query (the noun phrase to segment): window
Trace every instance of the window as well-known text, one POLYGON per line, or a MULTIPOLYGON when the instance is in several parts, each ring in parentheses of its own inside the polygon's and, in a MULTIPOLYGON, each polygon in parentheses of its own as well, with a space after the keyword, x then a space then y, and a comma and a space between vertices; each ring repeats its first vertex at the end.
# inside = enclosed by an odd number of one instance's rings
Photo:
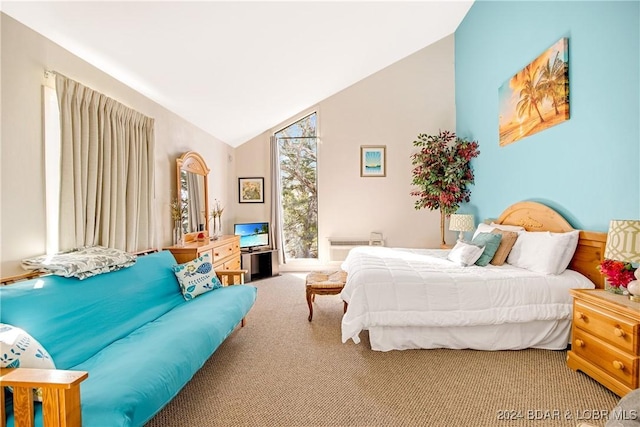
POLYGON ((318 232, 317 219, 318 211, 317 188, 317 113, 314 112, 281 130, 275 133, 279 151, 280 177, 280 194, 283 216, 282 232, 284 239, 284 250, 288 259, 318 259, 318 232))
POLYGON ((87 246, 99 245, 134 252, 154 247, 153 187, 154 183, 154 120, 141 114, 110 98, 61 75, 55 74, 55 89, 44 88, 47 196, 47 253, 87 246))

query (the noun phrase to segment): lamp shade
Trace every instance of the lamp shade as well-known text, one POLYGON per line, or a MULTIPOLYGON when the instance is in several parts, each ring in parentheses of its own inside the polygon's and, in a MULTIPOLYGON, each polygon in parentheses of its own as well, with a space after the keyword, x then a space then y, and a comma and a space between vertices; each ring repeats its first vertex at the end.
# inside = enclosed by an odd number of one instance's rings
POLYGON ((470 214, 452 214, 450 217, 449 230, 462 232, 474 230, 474 216, 470 214))
POLYGON ((640 220, 611 220, 608 232, 604 258, 623 262, 636 263, 640 263, 640 220))

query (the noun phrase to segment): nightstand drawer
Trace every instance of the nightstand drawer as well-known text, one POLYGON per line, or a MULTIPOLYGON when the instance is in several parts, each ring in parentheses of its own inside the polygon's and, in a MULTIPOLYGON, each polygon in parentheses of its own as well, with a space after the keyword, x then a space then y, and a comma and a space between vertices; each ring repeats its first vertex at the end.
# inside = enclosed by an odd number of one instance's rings
POLYGON ((574 328, 573 333, 571 350, 579 356, 591 362, 631 388, 635 388, 638 386, 639 358, 631 354, 624 353, 613 346, 597 338, 582 330, 574 328))
POLYGON ((585 302, 575 300, 574 307, 573 320, 576 327, 588 332, 592 335, 602 339, 614 345, 625 352, 634 353, 638 353, 638 347, 637 322, 622 316, 617 315, 613 313, 603 311, 585 302))

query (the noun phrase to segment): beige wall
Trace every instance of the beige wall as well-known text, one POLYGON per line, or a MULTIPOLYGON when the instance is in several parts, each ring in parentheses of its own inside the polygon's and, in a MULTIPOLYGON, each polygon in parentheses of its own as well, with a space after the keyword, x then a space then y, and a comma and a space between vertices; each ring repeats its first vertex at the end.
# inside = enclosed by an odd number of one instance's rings
POLYGON ((44 69, 55 70, 156 119, 156 178, 157 246, 169 245, 171 238, 171 224, 168 205, 175 192, 175 158, 185 151, 192 150, 202 153, 211 169, 209 199, 220 199, 225 208, 223 219, 224 232, 230 233, 233 222, 270 220, 269 135, 310 111, 318 111, 320 142, 318 155, 319 219, 320 254, 323 261, 328 260, 327 236, 367 237, 371 231, 382 231, 389 246, 418 247, 437 247, 439 240, 438 213, 414 209, 410 191, 412 142, 418 133, 431 133, 443 129, 455 129, 454 78, 454 38, 450 36, 363 80, 235 149, 206 133, 9 17, 1 13, 0 30, 1 53, 0 158, 0 276, 20 273, 19 263, 22 258, 43 254, 45 250, 45 197, 41 86, 45 83, 44 69), (359 173, 359 145, 387 145, 387 178, 360 178, 359 173), (237 177, 265 177, 265 204, 238 204, 237 177))
MULTIPOLYGON (((170 244, 171 238, 170 200, 175 194, 175 159, 185 151, 192 150, 202 153, 211 170, 209 198, 228 201, 233 177, 233 148, 216 139, 128 87, 2 13, 0 26, 1 34, 1 106, 0 191, 0 275, 5 276, 20 273, 19 263, 22 258, 43 254, 45 250, 45 202, 44 183, 41 86, 45 83, 44 69, 55 70, 127 105, 155 119, 156 150, 155 169, 157 232, 156 240, 159 247, 170 244)), ((228 203, 223 220, 225 231, 229 231, 228 219, 232 217, 235 206, 228 203)))
MULTIPOLYGON (((267 188, 269 184, 269 135, 311 111, 317 110, 320 141, 318 152, 319 229, 321 261, 328 261, 328 236, 367 237, 372 230, 382 232, 389 246, 402 247, 439 247, 439 213, 424 210, 416 211, 413 207, 414 199, 410 195, 412 177, 410 155, 414 152, 412 142, 419 133, 436 133, 440 129, 455 130, 454 39, 452 35, 392 65, 321 102, 316 106, 244 144, 236 149, 236 171, 238 176, 264 176, 267 188), (359 170, 360 145, 386 145, 387 171, 385 178, 361 178, 359 170)), ((269 219, 269 199, 264 205, 237 205, 236 219, 241 221, 269 219)), ((448 233, 448 241, 455 241, 455 233, 448 233)))

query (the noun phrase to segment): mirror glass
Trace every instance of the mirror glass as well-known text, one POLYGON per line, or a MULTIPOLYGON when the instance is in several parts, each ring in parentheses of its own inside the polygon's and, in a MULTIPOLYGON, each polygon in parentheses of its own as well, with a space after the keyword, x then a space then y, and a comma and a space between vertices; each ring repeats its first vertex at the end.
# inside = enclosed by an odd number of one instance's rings
POLYGON ((178 192, 182 205, 183 214, 182 223, 182 227, 185 237, 203 231, 208 237, 208 176, 209 170, 205 163, 203 158, 197 153, 193 152, 187 152, 177 160, 177 172, 178 192))
POLYGON ((182 170, 181 173, 181 197, 186 214, 183 220, 183 232, 188 233, 204 231, 207 220, 206 215, 207 210, 204 204, 204 176, 182 170))

